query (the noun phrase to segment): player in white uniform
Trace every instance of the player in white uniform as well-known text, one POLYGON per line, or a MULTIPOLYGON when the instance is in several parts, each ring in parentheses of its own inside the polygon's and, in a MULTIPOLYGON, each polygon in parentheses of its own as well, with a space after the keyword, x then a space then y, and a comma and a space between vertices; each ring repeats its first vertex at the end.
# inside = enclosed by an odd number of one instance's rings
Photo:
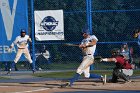
POLYGON ((96 36, 94 35, 90 35, 88 29, 87 29, 82 32, 84 33, 82 33, 84 38, 79 46, 80 49, 81 47, 83 54, 83 60, 77 70, 76 73, 72 79, 70 79, 70 83, 68 83, 61 87, 71 86, 69 87, 71 87, 76 80, 78 80, 81 74, 84 73, 85 78, 98 78, 103 79, 103 76, 101 75, 94 74, 90 74, 90 65, 94 63, 94 55, 96 48, 96 44, 98 40, 96 36))
MULTIPOLYGON (((28 48, 28 42, 32 42, 30 37, 27 35, 26 36, 26 31, 23 29, 21 29, 21 35, 16 37, 15 41, 11 44, 10 49, 10 50, 15 46, 13 45, 17 45, 17 49, 18 48, 16 56, 14 60, 15 65, 16 67, 16 64, 20 58, 23 53, 24 53, 24 55, 27 59, 29 62, 33 72, 34 74, 35 70, 34 71, 33 66, 32 62, 33 62, 30 55, 28 48)), ((11 68, 10 68, 7 74, 9 74, 11 70, 11 68)))

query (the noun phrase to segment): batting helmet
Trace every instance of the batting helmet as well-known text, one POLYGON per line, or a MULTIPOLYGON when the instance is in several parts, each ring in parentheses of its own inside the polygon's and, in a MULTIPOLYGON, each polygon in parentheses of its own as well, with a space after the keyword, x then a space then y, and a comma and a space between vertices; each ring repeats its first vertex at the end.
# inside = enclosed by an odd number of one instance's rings
POLYGON ((90 34, 89 29, 83 29, 82 33, 85 34, 83 33, 90 34))
POLYGON ((25 29, 21 29, 21 33, 26 33, 26 30, 25 29))
POLYGON ((87 33, 85 34, 90 34, 90 32, 87 25, 85 25, 85 26, 82 30, 82 34, 87 33))

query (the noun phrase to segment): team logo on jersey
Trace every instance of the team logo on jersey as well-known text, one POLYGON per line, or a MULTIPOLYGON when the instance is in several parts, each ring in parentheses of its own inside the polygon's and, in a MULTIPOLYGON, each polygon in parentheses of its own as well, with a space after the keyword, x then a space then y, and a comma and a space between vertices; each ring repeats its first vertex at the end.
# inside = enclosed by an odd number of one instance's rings
POLYGON ((41 26, 47 31, 51 31, 55 29, 56 27, 57 25, 58 27, 58 21, 54 20, 56 19, 51 16, 46 16, 48 17, 45 17, 42 21, 40 25, 41 26))

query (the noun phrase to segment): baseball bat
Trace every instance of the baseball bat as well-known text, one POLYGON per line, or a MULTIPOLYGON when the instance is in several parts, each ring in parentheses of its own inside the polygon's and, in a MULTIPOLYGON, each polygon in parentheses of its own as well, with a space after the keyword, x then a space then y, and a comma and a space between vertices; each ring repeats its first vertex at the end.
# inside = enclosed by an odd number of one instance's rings
POLYGON ((67 43, 63 45, 68 46, 74 46, 79 47, 79 45, 75 44, 67 43))

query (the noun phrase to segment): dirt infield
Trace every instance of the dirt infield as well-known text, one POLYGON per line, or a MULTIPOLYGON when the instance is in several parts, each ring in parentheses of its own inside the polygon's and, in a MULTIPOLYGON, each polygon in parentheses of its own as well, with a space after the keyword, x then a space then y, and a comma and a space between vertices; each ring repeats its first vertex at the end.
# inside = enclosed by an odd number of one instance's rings
POLYGON ((80 80, 75 83, 73 87, 67 88, 60 88, 60 85, 64 83, 59 80, 44 81, 40 82, 36 82, 14 83, 0 83, 0 93, 70 93, 70 92, 74 93, 78 93, 78 91, 83 91, 80 93, 84 92, 87 93, 91 91, 115 91, 119 90, 119 91, 121 90, 126 91, 130 90, 129 93, 135 93, 137 90, 137 93, 138 93, 138 90, 140 93, 140 79, 133 79, 133 82, 125 83, 121 81, 117 83, 108 83, 108 82, 104 85, 101 83, 103 82, 91 80, 86 80, 80 81, 80 80))
POLYGON ((92 92, 98 93, 102 92, 107 93, 109 92, 110 93, 118 93, 118 90, 119 92, 119 93, 138 93, 138 92, 140 93, 140 77, 133 77, 131 78, 133 82, 125 83, 121 80, 120 79, 118 83, 109 83, 107 79, 107 83, 103 85, 102 81, 98 79, 81 79, 74 83, 75 84, 71 87, 65 88, 61 88, 61 84, 63 84, 67 82, 67 79, 63 80, 59 79, 45 78, 36 77, 32 76, 32 72, 12 72, 12 74, 10 75, 5 75, 5 72, 3 72, 2 71, 1 76, 11 79, 0 80, 0 93, 94 93, 92 92), (122 92, 120 92, 120 91, 124 91, 122 92))

